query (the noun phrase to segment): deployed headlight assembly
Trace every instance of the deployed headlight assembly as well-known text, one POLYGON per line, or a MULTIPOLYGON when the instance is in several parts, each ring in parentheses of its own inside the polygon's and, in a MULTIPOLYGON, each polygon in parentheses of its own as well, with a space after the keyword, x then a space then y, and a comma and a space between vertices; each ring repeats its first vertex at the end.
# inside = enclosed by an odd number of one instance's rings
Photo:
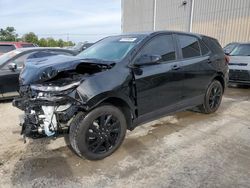
POLYGON ((38 85, 31 85, 31 89, 34 90, 46 92, 56 92, 65 91, 71 89, 80 85, 80 81, 77 82, 76 82, 66 85, 62 86, 46 85, 36 84, 38 85))

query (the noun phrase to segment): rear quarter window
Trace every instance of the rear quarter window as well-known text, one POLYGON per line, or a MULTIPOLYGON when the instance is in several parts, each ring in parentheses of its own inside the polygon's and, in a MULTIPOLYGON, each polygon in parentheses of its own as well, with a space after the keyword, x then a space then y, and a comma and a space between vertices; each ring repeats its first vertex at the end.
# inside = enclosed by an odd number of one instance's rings
POLYGON ((210 51, 208 47, 207 47, 203 41, 198 41, 200 42, 200 46, 202 55, 205 55, 209 53, 210 51))
POLYGON ((203 37, 202 41, 206 44, 213 53, 222 54, 224 54, 224 52, 221 46, 217 40, 209 37, 203 37))
POLYGON ((0 53, 5 53, 9 52, 13 50, 15 50, 15 46, 13 45, 0 45, 0 53))

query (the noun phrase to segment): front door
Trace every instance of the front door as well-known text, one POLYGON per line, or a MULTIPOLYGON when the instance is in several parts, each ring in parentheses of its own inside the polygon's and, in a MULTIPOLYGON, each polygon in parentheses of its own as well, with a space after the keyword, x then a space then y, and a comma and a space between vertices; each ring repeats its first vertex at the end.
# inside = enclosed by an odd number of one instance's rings
POLYGON ((22 68, 26 60, 30 54, 31 53, 25 53, 27 54, 23 54, 16 57, 7 62, 0 70, 0 87, 3 97, 12 97, 18 95, 19 85, 19 75, 22 68), (14 70, 9 68, 9 64, 14 64, 16 65, 16 69, 14 70))
POLYGON ((0 69, 0 86, 3 98, 4 97, 10 97, 14 96, 18 94, 18 85, 19 81, 18 80, 20 71, 18 70, 11 70, 7 67, 2 67, 4 68, 0 69))
POLYGON ((165 35, 158 35, 153 38, 147 43, 138 54, 135 60, 143 55, 157 55, 161 56, 161 62, 151 65, 139 66, 140 71, 135 71, 135 79, 137 94, 137 98, 138 112, 139 116, 148 113, 157 111, 166 107, 168 107, 180 101, 181 95, 181 91, 183 79, 183 75, 180 70, 180 65, 177 59, 176 47, 175 42, 172 35, 163 34, 165 35), (140 72, 140 74, 136 74, 136 72, 140 72))

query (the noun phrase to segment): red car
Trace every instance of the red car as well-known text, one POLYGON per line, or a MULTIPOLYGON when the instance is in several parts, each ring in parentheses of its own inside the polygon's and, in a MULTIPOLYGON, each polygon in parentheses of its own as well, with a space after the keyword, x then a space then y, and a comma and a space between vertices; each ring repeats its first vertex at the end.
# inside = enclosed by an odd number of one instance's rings
POLYGON ((10 51, 14 50, 18 48, 34 47, 38 46, 36 45, 31 43, 23 42, 0 42, 0 55, 1 55, 10 51))

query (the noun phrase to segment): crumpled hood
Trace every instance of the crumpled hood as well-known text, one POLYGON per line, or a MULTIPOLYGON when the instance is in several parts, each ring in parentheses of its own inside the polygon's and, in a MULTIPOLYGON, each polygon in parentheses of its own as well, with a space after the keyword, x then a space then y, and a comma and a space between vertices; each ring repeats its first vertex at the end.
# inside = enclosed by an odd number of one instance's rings
POLYGON ((230 56, 229 59, 229 69, 240 70, 250 70, 250 56, 230 56))
POLYGON ((82 59, 76 56, 56 55, 58 56, 52 56, 40 58, 32 59, 26 62, 24 67, 20 74, 19 81, 20 81, 20 85, 25 85, 43 82, 49 80, 53 78, 59 73, 63 71, 72 70, 76 69, 77 66, 82 63, 95 64, 100 64, 109 65, 114 63, 115 62, 110 62, 93 59, 82 59))

